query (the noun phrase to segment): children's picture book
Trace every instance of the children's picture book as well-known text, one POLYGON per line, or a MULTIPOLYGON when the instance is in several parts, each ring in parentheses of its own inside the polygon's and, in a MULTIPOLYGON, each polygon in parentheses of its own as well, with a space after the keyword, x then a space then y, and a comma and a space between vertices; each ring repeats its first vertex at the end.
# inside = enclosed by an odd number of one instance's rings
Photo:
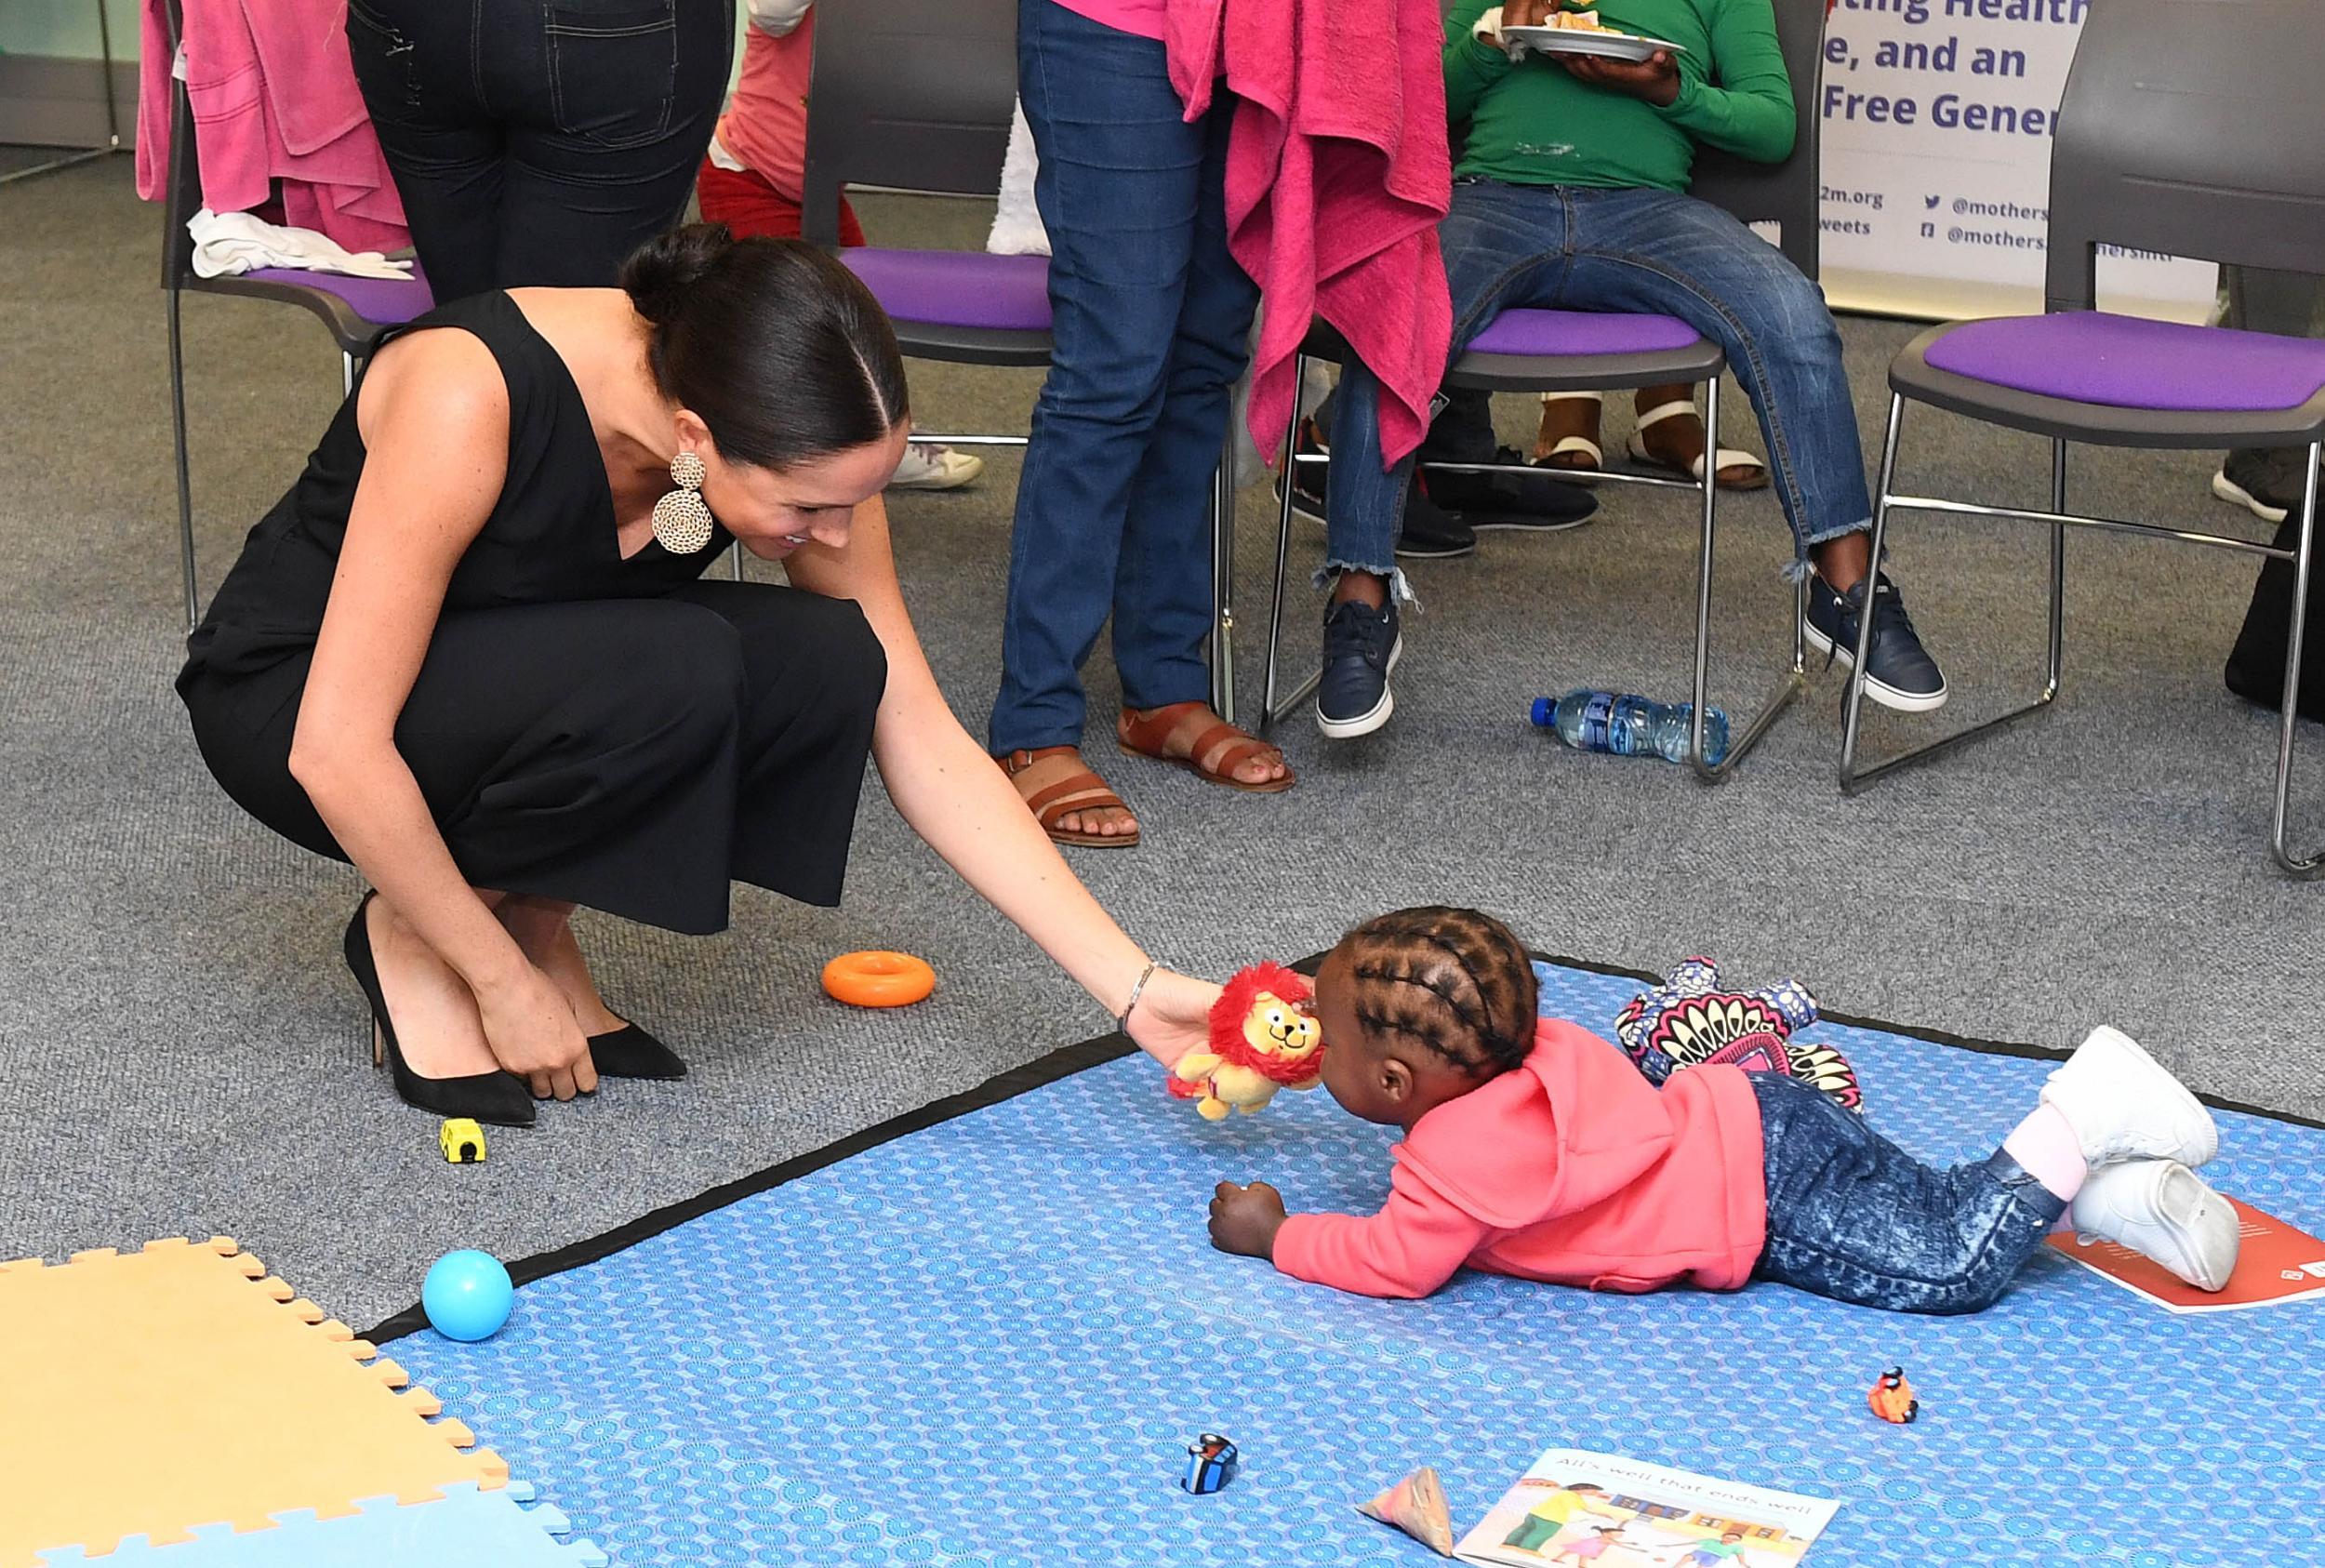
POLYGON ((2230 1196, 2240 1224, 2241 1241, 2237 1266, 2225 1290, 2207 1293, 2185 1282, 2140 1255, 2118 1243, 2068 1233, 2053 1234, 2047 1242, 2064 1256, 2177 1315, 2253 1309, 2325 1296, 2325 1242, 2230 1196))
POLYGON ((1544 1454, 1455 1549, 1457 1560, 1501 1568, 1791 1568, 1798 1564, 1838 1509, 1840 1502, 1729 1482, 1632 1459, 1574 1449, 1553 1448, 1544 1454))

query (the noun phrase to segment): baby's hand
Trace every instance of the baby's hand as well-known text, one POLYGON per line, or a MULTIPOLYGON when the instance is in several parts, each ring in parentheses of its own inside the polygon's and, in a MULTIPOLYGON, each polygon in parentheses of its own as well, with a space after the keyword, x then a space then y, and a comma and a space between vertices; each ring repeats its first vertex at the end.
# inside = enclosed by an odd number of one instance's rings
POLYGON ((1209 1231, 1214 1247, 1229 1254, 1271 1259, 1274 1238, 1288 1216, 1281 1193, 1266 1182, 1256 1182, 1244 1188, 1225 1180, 1217 1185, 1209 1206, 1209 1231))

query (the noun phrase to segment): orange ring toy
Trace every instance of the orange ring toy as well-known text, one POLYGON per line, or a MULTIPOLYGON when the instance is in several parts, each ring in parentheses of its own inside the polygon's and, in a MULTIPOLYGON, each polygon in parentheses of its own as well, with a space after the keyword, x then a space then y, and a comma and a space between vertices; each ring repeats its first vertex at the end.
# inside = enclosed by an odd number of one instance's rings
POLYGON ((931 965, 916 956, 897 951, 868 950, 846 953, 831 959, 822 969, 821 981, 828 993, 840 1002, 860 1007, 895 1007, 917 1003, 932 993, 937 980, 931 965))

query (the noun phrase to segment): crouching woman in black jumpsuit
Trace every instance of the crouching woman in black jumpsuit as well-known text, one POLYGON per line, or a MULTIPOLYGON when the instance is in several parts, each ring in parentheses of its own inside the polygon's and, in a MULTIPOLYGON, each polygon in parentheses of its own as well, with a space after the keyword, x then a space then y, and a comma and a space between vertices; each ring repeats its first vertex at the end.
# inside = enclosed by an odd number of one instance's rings
POLYGON ((577 904, 689 934, 724 929, 734 877, 816 904, 837 903, 868 751, 903 817, 965 879, 1166 1062, 1200 1040, 1216 987, 1154 967, 1073 877, 1005 777, 946 708, 902 603, 880 498, 910 430, 901 356, 881 310, 852 274, 811 247, 696 226, 655 240, 629 262, 620 289, 538 288, 480 294, 424 315, 380 348, 292 489, 256 528, 191 643, 179 685, 203 756, 227 792, 265 825, 317 853, 353 861, 376 889, 354 912, 344 945, 403 1097, 438 1114, 528 1123, 534 1096, 591 1091, 599 1074, 677 1077, 679 1058, 601 1000, 567 924, 577 904), (786 565, 792 587, 697 580, 728 540, 786 565))

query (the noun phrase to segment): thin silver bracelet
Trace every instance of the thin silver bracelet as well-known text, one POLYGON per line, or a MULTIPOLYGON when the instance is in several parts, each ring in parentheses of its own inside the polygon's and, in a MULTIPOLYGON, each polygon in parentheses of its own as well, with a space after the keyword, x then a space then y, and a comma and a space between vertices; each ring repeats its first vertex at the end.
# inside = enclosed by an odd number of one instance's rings
POLYGON ((1118 1017, 1118 1027, 1123 1032, 1127 1033, 1129 1020, 1149 981, 1160 967, 1158 963, 1149 961, 1132 989, 1129 998, 1118 1017))

